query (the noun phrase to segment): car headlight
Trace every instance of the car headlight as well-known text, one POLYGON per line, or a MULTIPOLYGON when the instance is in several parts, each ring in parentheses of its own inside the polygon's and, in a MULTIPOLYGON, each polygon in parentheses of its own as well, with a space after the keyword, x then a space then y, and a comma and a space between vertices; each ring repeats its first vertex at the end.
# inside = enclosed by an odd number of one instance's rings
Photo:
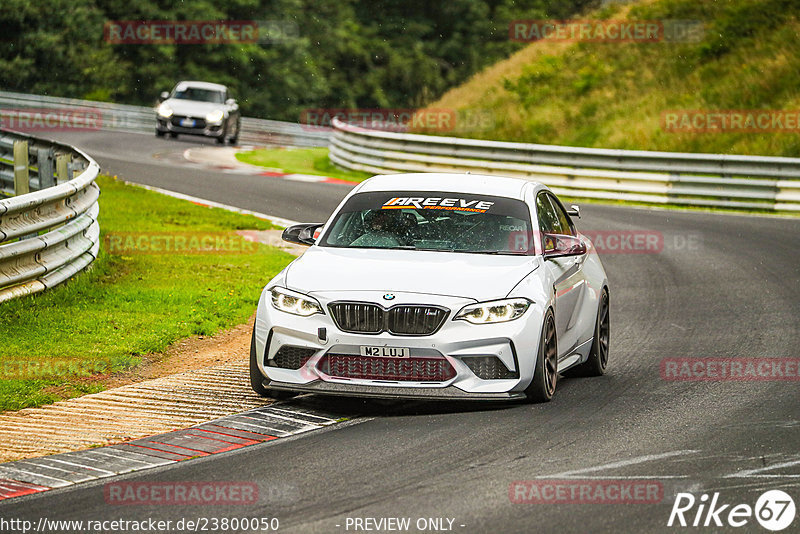
POLYGON ((302 316, 310 316, 319 313, 323 313, 322 308, 316 300, 310 297, 283 288, 275 287, 271 289, 272 303, 273 307, 281 311, 292 314, 302 316))
POLYGON ((206 115, 206 121, 210 123, 216 123, 222 121, 224 115, 223 111, 218 109, 211 112, 206 115))
POLYGON ((454 320, 465 320, 473 324, 483 324, 507 322, 517 319, 523 315, 530 305, 530 301, 524 298, 514 298, 481 303, 465 306, 454 318, 454 320))
POLYGON ((167 118, 171 117, 173 114, 173 110, 165 103, 161 103, 163 104, 160 104, 157 111, 158 115, 162 117, 167 118))

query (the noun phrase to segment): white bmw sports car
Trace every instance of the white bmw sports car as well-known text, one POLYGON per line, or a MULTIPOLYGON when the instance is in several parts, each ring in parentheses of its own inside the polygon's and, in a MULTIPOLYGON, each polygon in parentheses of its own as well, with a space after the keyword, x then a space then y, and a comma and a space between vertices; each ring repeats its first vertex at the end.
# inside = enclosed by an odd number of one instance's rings
POLYGON ((606 274, 591 242, 577 231, 570 215, 579 216, 577 206, 567 210, 545 185, 523 180, 474 175, 430 173, 376 176, 358 185, 341 203, 326 224, 300 224, 284 230, 283 239, 312 246, 267 284, 260 298, 251 347, 251 385, 258 394, 280 398, 306 392, 351 396, 392 398, 504 400, 512 399, 551 400, 560 374, 603 375, 607 366, 609 342, 609 294, 606 274))

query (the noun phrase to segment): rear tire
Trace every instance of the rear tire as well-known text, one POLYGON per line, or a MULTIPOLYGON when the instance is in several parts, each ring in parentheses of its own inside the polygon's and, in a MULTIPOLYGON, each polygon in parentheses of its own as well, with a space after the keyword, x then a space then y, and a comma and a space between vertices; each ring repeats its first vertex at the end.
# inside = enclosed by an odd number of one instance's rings
POLYGON ((255 329, 254 325, 251 339, 250 358, 250 381, 251 387, 255 393, 262 397, 271 398, 277 400, 289 399, 297 395, 294 393, 273 390, 264 386, 263 382, 265 378, 258 367, 258 359, 256 346, 255 329))
POLYGON ((587 361, 567 371, 564 376, 575 377, 584 377, 601 376, 605 374, 608 361, 610 334, 610 314, 608 290, 605 287, 602 292, 598 308, 597 317, 595 327, 594 338, 587 361))
POLYGON ((554 395, 558 378, 557 366, 558 362, 557 340, 554 316, 552 310, 548 310, 544 317, 533 380, 525 391, 528 400, 532 402, 549 402, 554 395))

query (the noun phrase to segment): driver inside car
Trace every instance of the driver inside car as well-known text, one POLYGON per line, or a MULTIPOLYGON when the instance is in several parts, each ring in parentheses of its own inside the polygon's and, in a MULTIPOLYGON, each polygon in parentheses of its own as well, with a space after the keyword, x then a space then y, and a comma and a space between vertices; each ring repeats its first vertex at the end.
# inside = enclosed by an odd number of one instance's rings
POLYGON ((407 219, 401 211, 397 210, 376 210, 368 212, 364 216, 364 227, 365 233, 352 242, 350 246, 359 247, 372 247, 385 248, 401 246, 405 244, 408 239, 408 226, 407 219))

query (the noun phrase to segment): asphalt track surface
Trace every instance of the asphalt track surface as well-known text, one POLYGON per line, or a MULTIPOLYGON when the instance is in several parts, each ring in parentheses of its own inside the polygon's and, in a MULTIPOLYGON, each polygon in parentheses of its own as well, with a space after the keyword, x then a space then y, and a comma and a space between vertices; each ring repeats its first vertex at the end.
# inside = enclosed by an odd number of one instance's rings
MULTIPOLYGON (((561 379, 554 400, 547 404, 481 405, 341 400, 304 397, 290 402, 336 409, 352 415, 352 421, 319 432, 113 479, 131 481, 258 481, 261 491, 257 506, 111 506, 104 502, 102 481, 15 499, 0 505, 0 517, 37 520, 41 517, 77 520, 220 517, 278 517, 281 532, 357 532, 347 518, 411 518, 411 533, 418 518, 451 518, 454 532, 474 533, 493 532, 767 532, 751 517, 743 528, 669 528, 667 522, 676 492, 720 493, 719 503, 753 505, 766 489, 782 489, 800 503, 800 381, 665 381, 660 375, 660 363, 664 358, 733 357, 796 357, 800 346, 800 220, 653 210, 585 204, 579 226, 582 230, 631 230, 660 232, 664 247, 659 253, 602 255, 610 279, 612 320, 610 366, 604 378, 561 379), (535 479, 646 480, 662 485, 665 495, 659 504, 512 504, 508 490, 514 481, 535 479)), ((185 168, 167 156, 204 141, 163 140, 141 135, 97 133, 59 136, 85 149, 107 170, 129 180, 296 220, 323 220, 348 190, 348 186, 288 182, 279 178, 229 174, 185 168)), ((800 532, 800 517, 784 532, 800 532)), ((685 514, 691 523, 698 506, 685 514)))

